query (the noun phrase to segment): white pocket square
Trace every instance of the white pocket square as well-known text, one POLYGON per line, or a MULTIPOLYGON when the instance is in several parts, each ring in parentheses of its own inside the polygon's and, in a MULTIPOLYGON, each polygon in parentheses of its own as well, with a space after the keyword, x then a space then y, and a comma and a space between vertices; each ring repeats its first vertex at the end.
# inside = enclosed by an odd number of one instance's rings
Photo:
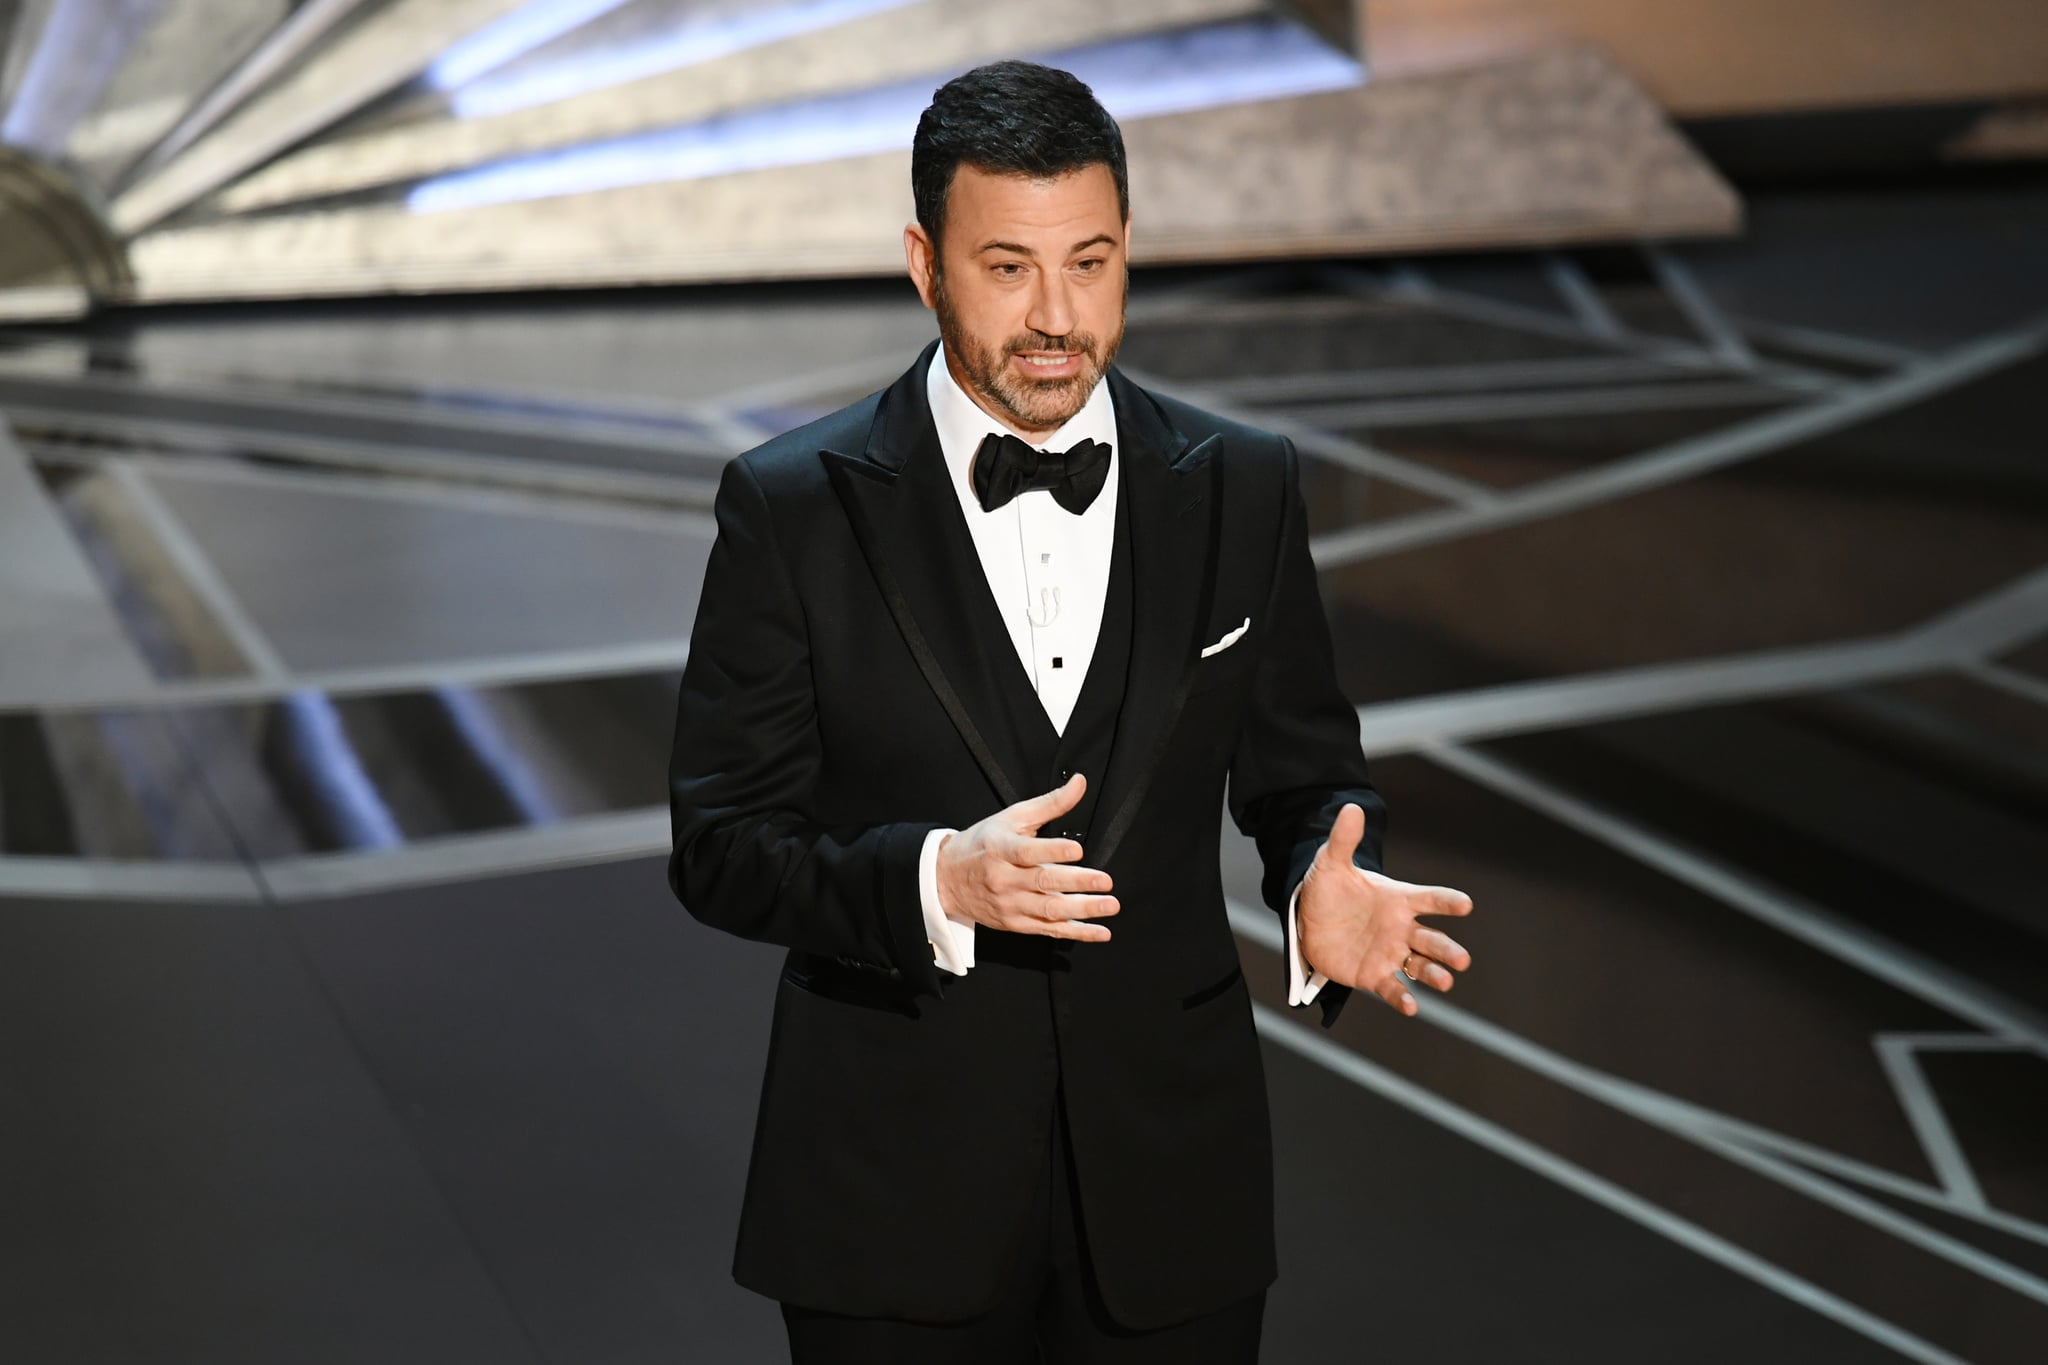
POLYGON ((1226 633, 1214 643, 1201 650, 1200 657, 1206 658, 1218 653, 1234 644, 1249 629, 1251 619, 1247 616, 1240 625, 1226 633))

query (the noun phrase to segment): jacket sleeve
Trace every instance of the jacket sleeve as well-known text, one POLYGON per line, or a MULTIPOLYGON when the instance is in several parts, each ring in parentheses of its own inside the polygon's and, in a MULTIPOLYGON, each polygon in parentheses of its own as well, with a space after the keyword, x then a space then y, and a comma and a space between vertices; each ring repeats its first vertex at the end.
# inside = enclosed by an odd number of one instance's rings
POLYGON ((699 921, 745 938, 785 945, 895 977, 915 992, 937 994, 942 989, 922 920, 918 859, 931 823, 825 825, 814 818, 814 796, 823 758, 805 616, 760 483, 742 456, 727 465, 714 503, 717 526, 680 687, 669 774, 673 843, 668 882, 682 905, 699 921))
MULTIPOLYGON (((1357 713, 1337 682, 1333 650, 1308 544, 1306 512, 1300 488, 1299 456, 1283 437, 1284 473, 1276 561, 1249 701, 1232 760, 1228 805, 1234 822, 1257 843, 1264 869, 1262 892, 1265 903, 1286 921, 1285 909, 1345 804, 1356 803, 1365 815, 1366 827, 1353 862, 1379 872, 1387 817, 1386 804, 1371 783, 1360 744, 1357 713)), ((1351 989, 1330 981, 1317 992, 1324 1028, 1333 1025, 1351 989)))

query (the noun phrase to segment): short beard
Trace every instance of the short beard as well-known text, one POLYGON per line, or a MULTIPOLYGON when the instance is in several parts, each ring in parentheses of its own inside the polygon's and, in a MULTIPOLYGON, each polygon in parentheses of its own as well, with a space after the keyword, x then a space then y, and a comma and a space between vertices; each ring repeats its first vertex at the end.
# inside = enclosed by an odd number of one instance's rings
MULTIPOLYGON (((1124 310, 1120 305, 1116 332, 1105 344, 1092 333, 1073 332, 1057 337, 1033 330, 1013 337, 1000 349, 982 346, 962 328, 940 271, 934 275, 933 296, 941 337, 948 354, 956 358, 979 396, 1023 432, 1051 432, 1079 413, 1118 351, 1125 329, 1124 310), (1011 355, 1026 351, 1082 353, 1082 372, 1067 378, 1034 380, 1018 375, 1008 361, 1011 355)), ((1125 299, 1128 295, 1129 272, 1125 269, 1125 299)))

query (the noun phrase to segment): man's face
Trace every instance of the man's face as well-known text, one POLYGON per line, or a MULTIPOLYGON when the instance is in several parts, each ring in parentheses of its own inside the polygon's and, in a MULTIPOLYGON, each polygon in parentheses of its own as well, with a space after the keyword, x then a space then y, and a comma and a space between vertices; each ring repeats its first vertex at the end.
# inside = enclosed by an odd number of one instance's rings
POLYGON ((910 271, 927 306, 934 307, 953 376, 984 410, 1027 436, 1050 432, 1079 412, 1113 358, 1123 336, 1128 234, 1110 167, 1099 163, 1046 181, 960 166, 950 186, 941 240, 936 249, 916 223, 905 229, 910 271))

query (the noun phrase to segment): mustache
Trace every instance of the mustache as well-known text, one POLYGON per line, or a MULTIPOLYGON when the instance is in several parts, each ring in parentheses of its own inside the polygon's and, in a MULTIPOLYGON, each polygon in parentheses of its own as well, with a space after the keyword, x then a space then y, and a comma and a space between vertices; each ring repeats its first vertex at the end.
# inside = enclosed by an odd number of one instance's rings
POLYGON ((1012 354, 1026 352, 1095 354, 1099 348, 1095 337, 1089 334, 1071 333, 1060 337, 1038 332, 1031 332, 1011 339, 1007 344, 1008 351, 1012 354))

